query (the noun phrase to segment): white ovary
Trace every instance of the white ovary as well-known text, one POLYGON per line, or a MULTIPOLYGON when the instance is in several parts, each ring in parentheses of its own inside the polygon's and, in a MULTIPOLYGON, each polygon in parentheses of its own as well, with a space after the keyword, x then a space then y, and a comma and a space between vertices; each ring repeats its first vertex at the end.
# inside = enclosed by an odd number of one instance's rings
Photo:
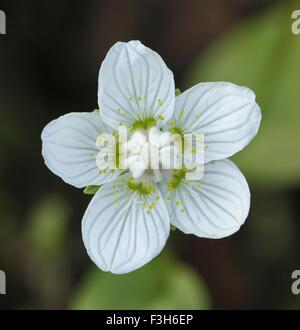
MULTIPOLYGON (((172 136, 169 132, 162 132, 155 127, 153 127, 147 131, 136 131, 127 142, 120 144, 119 149, 119 169, 128 169, 131 173, 134 179, 141 179, 146 171, 148 176, 149 175, 153 176, 155 182, 160 182, 162 177, 160 171, 168 169, 180 168, 181 163, 179 150, 174 143, 172 136)), ((108 163, 112 164, 112 154, 114 150, 116 155, 116 142, 114 138, 110 139, 102 134, 97 137, 96 146, 98 147, 102 147, 96 158, 97 165, 100 170, 103 170, 103 164, 108 163)))

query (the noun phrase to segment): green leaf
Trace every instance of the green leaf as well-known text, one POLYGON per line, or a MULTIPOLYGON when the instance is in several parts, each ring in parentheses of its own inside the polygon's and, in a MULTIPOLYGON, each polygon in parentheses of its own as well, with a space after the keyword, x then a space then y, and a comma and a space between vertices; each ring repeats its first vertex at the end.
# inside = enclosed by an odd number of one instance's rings
POLYGON ((86 187, 85 186, 84 193, 85 194, 90 195, 94 195, 98 190, 101 186, 99 185, 91 185, 86 187))
POLYGON ((201 55, 195 66, 193 66, 187 79, 188 87, 202 81, 229 81, 249 87, 257 93, 257 101, 262 109, 263 116, 259 134, 245 150, 237 154, 234 159, 241 169, 254 184, 265 187, 276 186, 274 187, 295 185, 300 182, 300 154, 298 150, 300 124, 300 99, 299 95, 300 75, 299 55, 300 51, 300 37, 291 34, 291 13, 295 8, 288 2, 271 8, 268 12, 264 12, 237 26, 230 32, 201 55))
POLYGON ((174 232, 175 230, 176 232, 177 227, 171 224, 170 229, 170 231, 174 232))
POLYGON ((165 252, 145 266, 140 269, 128 274, 118 275, 102 272, 95 267, 85 275, 71 303, 71 307, 75 309, 200 309, 209 308, 209 301, 207 292, 201 278, 188 267, 180 263, 178 263, 165 252))
POLYGON ((176 88, 175 91, 175 95, 176 97, 180 95, 181 94, 181 90, 178 88, 176 88))

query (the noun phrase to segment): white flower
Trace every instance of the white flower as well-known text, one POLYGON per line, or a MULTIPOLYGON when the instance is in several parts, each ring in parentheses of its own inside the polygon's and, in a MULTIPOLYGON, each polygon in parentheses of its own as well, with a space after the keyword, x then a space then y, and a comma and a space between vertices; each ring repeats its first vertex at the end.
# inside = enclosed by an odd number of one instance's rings
POLYGON ((83 241, 90 257, 101 270, 116 273, 127 273, 144 265, 161 252, 169 235, 171 223, 183 232, 207 238, 220 238, 228 236, 237 231, 244 222, 248 214, 250 202, 250 193, 246 180, 237 167, 228 158, 245 147, 257 133, 261 118, 261 111, 255 100, 255 94, 247 88, 226 82, 202 83, 196 85, 175 98, 175 89, 173 75, 159 55, 136 40, 126 43, 118 42, 109 51, 100 68, 98 99, 100 111, 67 114, 49 123, 42 132, 42 154, 49 169, 68 183, 79 188, 91 185, 101 185, 87 209, 82 222, 83 241), (170 169, 162 168, 167 160, 167 152, 176 157, 182 155, 171 137, 170 132, 181 134, 188 133, 203 134, 205 139, 204 174, 202 180, 186 180, 186 169, 176 169, 176 164, 170 169), (130 131, 129 140, 117 148, 107 142, 112 133, 118 131, 120 125, 126 125, 130 131), (156 163, 157 169, 149 169, 150 161, 156 163), (116 169, 106 167, 112 163, 117 165, 116 169), (127 156, 122 157, 124 149, 127 156), (130 170, 124 172, 123 166, 130 170))

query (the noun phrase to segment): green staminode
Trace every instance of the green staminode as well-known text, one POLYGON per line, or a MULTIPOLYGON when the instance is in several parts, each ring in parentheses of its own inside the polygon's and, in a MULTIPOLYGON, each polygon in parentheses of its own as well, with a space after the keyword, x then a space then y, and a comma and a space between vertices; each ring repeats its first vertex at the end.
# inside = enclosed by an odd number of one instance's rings
POLYGON ((184 136, 184 129, 180 127, 176 126, 175 126, 173 127, 172 127, 169 129, 170 133, 175 134, 177 134, 181 136, 182 139, 184 136))
POLYGON ((157 121, 156 119, 150 117, 146 119, 143 119, 145 120, 140 119, 136 121, 132 124, 132 129, 133 131, 138 130, 147 130, 156 125, 157 121))
POLYGON ((184 153, 186 145, 185 144, 184 133, 184 129, 178 126, 174 126, 170 128, 169 127, 169 132, 174 135, 179 135, 181 139, 180 149, 182 154, 183 153, 184 153))
POLYGON ((185 178, 186 170, 184 169, 177 169, 179 170, 174 170, 172 176, 171 180, 168 182, 168 186, 167 187, 168 191, 171 191, 175 189, 180 185, 181 181, 185 178))
POLYGON ((140 194, 143 195, 147 195, 153 193, 155 190, 153 186, 144 182, 135 182, 133 178, 129 178, 128 181, 128 186, 129 190, 136 191, 140 194))

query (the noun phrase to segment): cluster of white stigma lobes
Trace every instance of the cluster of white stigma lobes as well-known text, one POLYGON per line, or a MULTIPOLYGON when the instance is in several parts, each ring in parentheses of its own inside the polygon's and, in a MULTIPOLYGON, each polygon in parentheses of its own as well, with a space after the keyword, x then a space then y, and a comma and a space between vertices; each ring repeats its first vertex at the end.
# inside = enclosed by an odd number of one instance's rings
POLYGON ((101 173, 106 174, 109 170, 114 172, 117 169, 127 170, 136 181, 146 180, 151 176, 157 184, 162 180, 162 171, 180 169, 184 167, 186 171, 185 176, 190 180, 200 179, 203 173, 202 166, 204 157, 204 139, 203 134, 181 136, 180 134, 172 133, 168 131, 164 132, 154 126, 149 129, 137 129, 127 140, 127 127, 122 125, 119 129, 119 134, 113 134, 103 133, 99 135, 96 140, 96 147, 100 149, 96 157, 96 163, 101 173), (182 157, 184 153, 187 157, 182 157))

